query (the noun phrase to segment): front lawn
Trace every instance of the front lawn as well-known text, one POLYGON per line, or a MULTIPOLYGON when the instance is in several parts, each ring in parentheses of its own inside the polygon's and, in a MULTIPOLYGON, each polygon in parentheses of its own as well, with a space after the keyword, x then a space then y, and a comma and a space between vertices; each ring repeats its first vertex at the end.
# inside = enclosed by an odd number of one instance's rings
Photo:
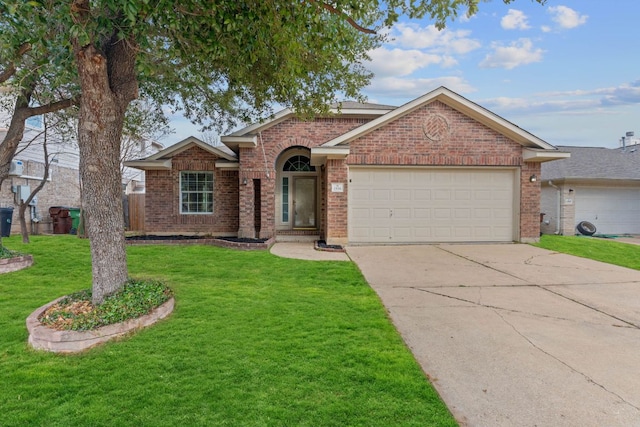
POLYGON ((78 355, 66 356, 31 350, 27 345, 26 317, 38 307, 57 298, 89 287, 91 278, 88 241, 71 236, 33 236, 31 245, 23 245, 18 236, 2 239, 8 248, 33 255, 35 262, 32 268, 0 276, 0 418, 2 426, 421 426, 448 426, 457 425, 391 324, 379 300, 352 262, 315 262, 277 258, 265 251, 245 252, 206 246, 130 246, 128 252, 130 274, 137 278, 161 279, 174 290, 177 305, 171 317, 124 340, 107 344, 78 355))
POLYGON ((542 248, 578 256, 621 266, 640 270, 640 246, 637 245, 589 237, 546 235, 542 235, 539 243, 535 245, 542 248))

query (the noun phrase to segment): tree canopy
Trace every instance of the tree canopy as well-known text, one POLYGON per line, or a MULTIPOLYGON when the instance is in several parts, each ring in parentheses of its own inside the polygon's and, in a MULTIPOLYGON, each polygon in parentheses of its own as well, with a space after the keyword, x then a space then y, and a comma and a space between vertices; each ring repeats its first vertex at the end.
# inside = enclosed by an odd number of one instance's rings
POLYGON ((264 115, 273 103, 291 107, 304 117, 325 111, 330 104, 342 98, 362 99, 359 92, 370 80, 371 74, 364 66, 368 53, 384 41, 382 29, 391 25, 401 17, 418 18, 429 16, 439 28, 460 13, 474 14, 481 0, 305 0, 290 2, 266 0, 6 0, 0 4, 0 29, 11 28, 10 37, 3 41, 0 54, 16 52, 25 44, 36 50, 65 52, 66 56, 51 55, 50 59, 66 58, 70 52, 74 59, 73 71, 61 59, 59 64, 65 71, 76 73, 81 91, 78 138, 81 157, 80 166, 92 254, 94 302, 100 303, 104 297, 117 291, 127 280, 121 205, 118 160, 125 112, 130 103, 142 94, 157 103, 183 109, 186 115, 197 123, 214 125, 221 128, 233 125, 237 120, 248 121, 264 115))

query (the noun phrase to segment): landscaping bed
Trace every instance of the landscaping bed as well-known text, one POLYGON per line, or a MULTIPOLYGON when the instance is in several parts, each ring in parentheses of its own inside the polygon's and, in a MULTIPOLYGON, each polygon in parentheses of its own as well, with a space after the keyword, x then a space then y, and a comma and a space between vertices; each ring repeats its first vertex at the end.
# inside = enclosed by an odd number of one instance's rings
POLYGON ((145 244, 193 245, 194 244, 209 245, 230 248, 245 250, 265 250, 270 248, 275 241, 273 238, 267 239, 247 238, 243 238, 222 236, 218 237, 182 235, 169 235, 165 236, 159 235, 138 235, 126 237, 126 243, 130 245, 145 244))

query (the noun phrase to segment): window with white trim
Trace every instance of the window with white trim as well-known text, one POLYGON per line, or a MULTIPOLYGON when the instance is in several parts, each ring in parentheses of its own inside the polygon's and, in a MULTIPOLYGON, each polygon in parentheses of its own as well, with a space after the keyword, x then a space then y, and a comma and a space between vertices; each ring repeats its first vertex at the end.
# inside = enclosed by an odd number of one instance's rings
POLYGON ((180 179, 180 212, 183 214, 208 214, 213 213, 213 172, 181 172, 180 179))

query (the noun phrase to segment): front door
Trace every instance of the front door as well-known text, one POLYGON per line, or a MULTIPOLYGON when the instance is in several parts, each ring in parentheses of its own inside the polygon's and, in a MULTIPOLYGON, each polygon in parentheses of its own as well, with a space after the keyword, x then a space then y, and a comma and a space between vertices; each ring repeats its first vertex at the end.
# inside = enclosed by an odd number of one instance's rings
POLYGON ((293 210, 294 228, 312 229, 316 228, 316 177, 294 177, 293 210))

